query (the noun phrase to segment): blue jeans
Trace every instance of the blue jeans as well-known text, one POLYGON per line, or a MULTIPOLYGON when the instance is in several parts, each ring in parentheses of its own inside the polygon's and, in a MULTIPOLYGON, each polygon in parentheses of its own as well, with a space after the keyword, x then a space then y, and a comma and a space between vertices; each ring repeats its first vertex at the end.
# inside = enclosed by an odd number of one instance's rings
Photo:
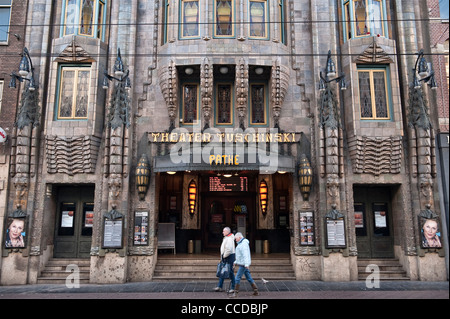
POLYGON ((251 276, 250 271, 249 269, 244 266, 240 265, 239 266, 238 271, 237 271, 235 280, 235 284, 240 284, 241 279, 244 274, 246 278, 249 283, 253 285, 254 281, 251 276))
MULTIPOLYGON (((235 258, 235 254, 231 254, 231 255, 224 259, 225 262, 230 264, 232 269, 235 258)), ((235 278, 233 270, 232 271, 231 269, 229 278, 231 281, 231 287, 230 289, 234 290, 235 288, 235 278)), ((219 280, 218 287, 223 288, 224 278, 219 278, 219 280)))

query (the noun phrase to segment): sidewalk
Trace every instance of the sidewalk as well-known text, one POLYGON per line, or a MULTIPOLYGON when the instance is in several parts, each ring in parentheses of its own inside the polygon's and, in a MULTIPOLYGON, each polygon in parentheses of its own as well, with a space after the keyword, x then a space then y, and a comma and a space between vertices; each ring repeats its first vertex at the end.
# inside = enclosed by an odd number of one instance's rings
MULTIPOLYGON (((241 287, 238 299, 259 299, 263 300, 272 299, 408 299, 412 298, 429 299, 449 299, 449 282, 397 281, 381 281, 379 288, 367 288, 365 281, 345 282, 299 281, 270 281, 265 284, 258 279, 257 283, 261 296, 253 296, 249 283, 245 281, 241 282, 241 287)), ((78 287, 69 288, 64 285, 54 285, 48 284, 12 286, 0 286, 0 299, 133 299, 229 299, 225 292, 214 292, 213 288, 217 285, 217 281, 197 282, 142 282, 118 284, 85 284, 78 287)), ((228 279, 223 287, 228 287, 228 279)))

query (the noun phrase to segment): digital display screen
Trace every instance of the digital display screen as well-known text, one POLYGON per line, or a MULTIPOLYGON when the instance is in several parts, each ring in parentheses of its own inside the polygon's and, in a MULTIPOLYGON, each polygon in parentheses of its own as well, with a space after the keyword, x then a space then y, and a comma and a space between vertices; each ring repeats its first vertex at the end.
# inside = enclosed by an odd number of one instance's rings
POLYGON ((214 192, 244 192, 248 191, 248 178, 240 176, 225 177, 219 176, 213 176, 209 178, 209 191, 214 192))

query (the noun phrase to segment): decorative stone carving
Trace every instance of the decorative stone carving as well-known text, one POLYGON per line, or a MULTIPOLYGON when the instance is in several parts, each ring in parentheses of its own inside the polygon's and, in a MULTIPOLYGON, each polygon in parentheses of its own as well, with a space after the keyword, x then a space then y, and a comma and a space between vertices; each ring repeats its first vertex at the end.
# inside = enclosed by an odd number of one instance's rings
POLYGON ((71 63, 91 63, 96 61, 80 46, 75 43, 75 36, 72 40, 71 44, 66 47, 59 55, 55 60, 56 62, 71 63))
POLYGON ((389 54, 387 54, 383 48, 379 46, 377 42, 376 43, 376 39, 374 36, 373 41, 373 42, 370 46, 366 48, 362 54, 357 57, 355 62, 359 64, 386 64, 393 63, 393 61, 389 54))
POLYGON ((365 173, 372 174, 376 176, 383 174, 396 174, 400 173, 402 153, 402 140, 401 136, 393 136, 385 138, 381 137, 377 137, 357 136, 355 140, 355 146, 352 147, 351 155, 354 163, 353 168, 354 173, 360 174, 365 173))
POLYGON ((245 118, 247 114, 248 87, 248 65, 246 61, 242 58, 240 60, 236 69, 236 100, 237 102, 236 107, 238 115, 239 121, 239 126, 244 132, 245 128, 245 118))
POLYGON ((201 104, 202 102, 201 108, 203 116, 204 124, 204 129, 210 128, 210 123, 212 103, 213 81, 213 69, 210 63, 208 58, 205 58, 201 66, 200 76, 201 88, 201 104))
POLYGON ((289 69, 281 64, 280 60, 278 59, 273 63, 272 70, 272 90, 271 94, 272 104, 273 113, 274 127, 279 128, 279 120, 283 103, 289 84, 289 69))
POLYGON ((73 175, 83 173, 94 173, 100 145, 101 139, 95 136, 84 136, 66 137, 51 135, 46 137, 47 170, 49 174, 62 173, 73 175))
POLYGON ((162 93, 167 105, 170 122, 170 132, 175 126, 175 122, 177 111, 178 97, 177 99, 178 77, 175 63, 172 59, 167 67, 160 67, 158 70, 158 76, 160 80, 159 82, 162 93))

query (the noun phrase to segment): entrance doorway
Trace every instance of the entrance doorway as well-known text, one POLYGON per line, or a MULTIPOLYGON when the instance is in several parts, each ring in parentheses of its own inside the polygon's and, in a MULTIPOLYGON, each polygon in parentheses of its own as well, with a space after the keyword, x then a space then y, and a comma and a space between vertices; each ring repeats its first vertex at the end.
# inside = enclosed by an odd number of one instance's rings
POLYGON ((255 204, 255 195, 251 195, 252 193, 233 192, 231 193, 225 193, 218 195, 209 193, 202 196, 203 200, 203 210, 202 215, 204 228, 203 235, 204 249, 209 250, 219 250, 223 238, 222 231, 224 227, 230 227, 232 231, 240 232, 253 243, 255 204))
POLYGON ((92 231, 94 215, 94 186, 90 185, 84 185, 79 187, 69 186, 58 187, 56 224, 55 228, 54 249, 54 258, 86 258, 90 256, 91 243, 92 239, 92 231))
POLYGON ((391 196, 390 187, 354 187, 354 199, 355 225, 356 241, 358 252, 358 257, 363 258, 393 258, 394 254, 393 243, 394 245, 392 221, 391 196))

